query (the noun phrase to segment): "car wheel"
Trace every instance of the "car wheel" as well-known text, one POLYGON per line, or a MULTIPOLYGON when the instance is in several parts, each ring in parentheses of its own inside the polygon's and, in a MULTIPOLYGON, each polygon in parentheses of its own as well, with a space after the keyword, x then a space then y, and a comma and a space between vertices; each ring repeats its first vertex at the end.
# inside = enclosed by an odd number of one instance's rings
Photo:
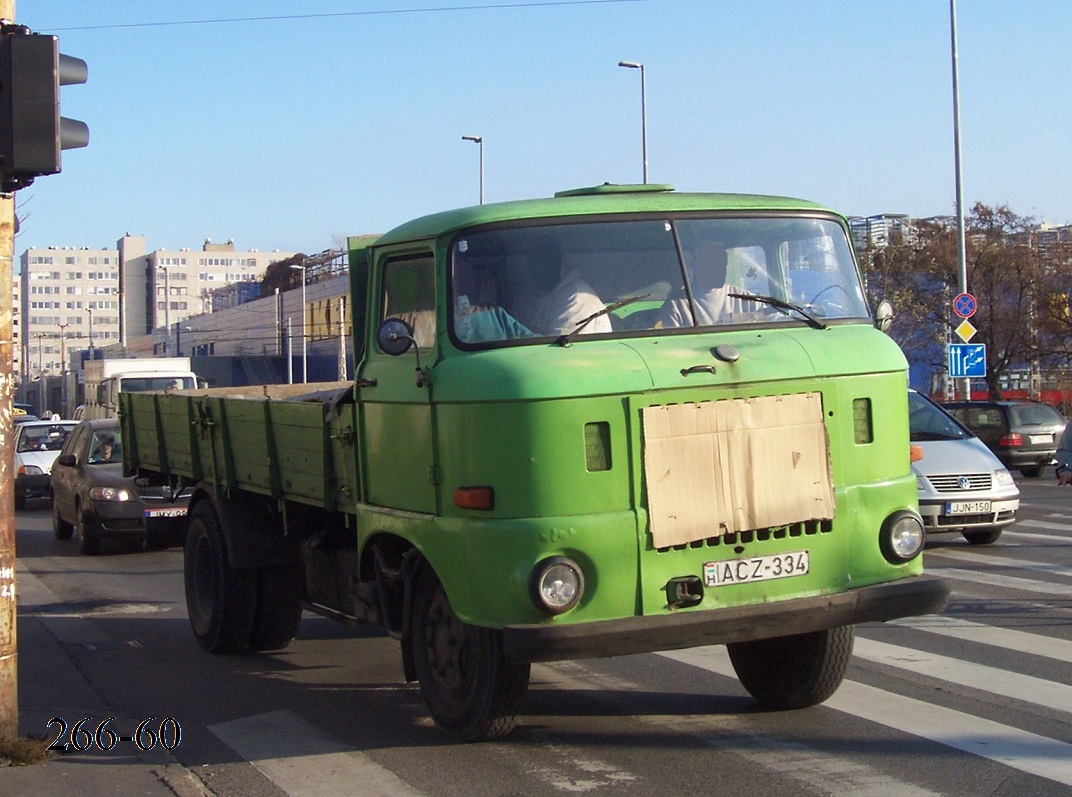
POLYGON ((26 503, 26 498, 25 494, 16 494, 14 497, 14 506, 16 510, 21 510, 25 509, 26 503))
POLYGON ((1029 467, 1027 468, 1021 468, 1020 472, 1024 477, 1029 478, 1036 478, 1040 476, 1042 469, 1041 467, 1029 467))
POLYGON ((97 521, 88 511, 83 511, 76 506, 76 515, 79 519, 77 531, 79 548, 80 552, 86 555, 96 555, 100 553, 100 547, 101 543, 97 521))
POLYGON ((53 532, 56 539, 63 540, 70 540, 74 531, 74 526, 64 520, 61 515, 56 501, 54 495, 52 497, 52 508, 53 532))
POLYGON ((974 545, 986 545, 995 543, 1000 538, 1002 531, 1000 527, 980 530, 970 531, 963 531, 962 534, 967 541, 974 545))

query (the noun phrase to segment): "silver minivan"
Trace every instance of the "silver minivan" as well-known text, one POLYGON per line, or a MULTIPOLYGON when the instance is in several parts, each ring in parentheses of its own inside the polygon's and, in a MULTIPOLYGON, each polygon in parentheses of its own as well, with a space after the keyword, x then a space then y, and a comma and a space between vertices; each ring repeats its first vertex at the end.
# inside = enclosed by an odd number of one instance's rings
POLYGON ((971 544, 992 544, 999 538, 1004 527, 1013 523, 1019 506, 1019 491, 1009 471, 979 438, 928 397, 909 389, 910 443, 922 451, 922 458, 911 463, 918 482, 920 510, 927 533, 959 532, 971 544))

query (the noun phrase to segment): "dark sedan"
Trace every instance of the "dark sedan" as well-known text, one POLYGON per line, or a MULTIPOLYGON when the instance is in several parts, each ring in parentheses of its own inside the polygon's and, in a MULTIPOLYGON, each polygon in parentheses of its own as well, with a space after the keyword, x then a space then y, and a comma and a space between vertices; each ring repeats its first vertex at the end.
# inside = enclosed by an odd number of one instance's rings
POLYGON ((150 485, 123 475, 120 432, 116 419, 84 420, 70 433, 52 468, 53 529, 57 539, 70 539, 77 529, 80 550, 87 554, 99 553, 102 540, 108 538, 137 541, 151 546, 181 543, 189 497, 188 491, 175 497, 175 490, 169 485, 150 485))

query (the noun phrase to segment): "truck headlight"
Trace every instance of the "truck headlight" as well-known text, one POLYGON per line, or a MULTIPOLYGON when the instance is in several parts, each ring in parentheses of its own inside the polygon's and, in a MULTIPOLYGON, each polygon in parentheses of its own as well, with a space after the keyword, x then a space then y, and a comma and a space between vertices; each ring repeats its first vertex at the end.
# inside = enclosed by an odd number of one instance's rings
POLYGON ((912 560, 922 551, 925 541, 925 533, 921 519, 913 512, 903 510, 890 514, 883 523, 880 533, 880 548, 884 556, 891 564, 900 565, 912 560))
POLYGON ((33 465, 21 465, 18 469, 18 475, 22 475, 26 476, 33 475, 40 475, 44 472, 40 467, 33 465))
POLYGON ((568 557, 554 556, 543 560, 534 568, 530 583, 531 596, 535 604, 543 611, 553 615, 561 614, 576 606, 584 593, 584 580, 583 573, 579 565, 568 557))

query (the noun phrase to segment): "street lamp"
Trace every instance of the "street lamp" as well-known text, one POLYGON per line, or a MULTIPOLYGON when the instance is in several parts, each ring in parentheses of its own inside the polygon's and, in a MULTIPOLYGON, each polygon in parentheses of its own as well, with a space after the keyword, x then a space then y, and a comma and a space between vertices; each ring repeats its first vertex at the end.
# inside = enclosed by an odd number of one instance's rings
POLYGON ((302 368, 302 382, 307 384, 307 330, 306 326, 307 322, 306 293, 306 273, 307 266, 292 264, 289 268, 301 271, 302 283, 302 368))
POLYGON ((88 331, 89 353, 90 359, 94 359, 93 334, 93 325, 92 308, 87 307, 86 311, 88 315, 88 331))
POLYGON ((641 78, 642 130, 643 183, 647 185, 648 179, 648 167, 647 144, 646 121, 646 97, 645 66, 641 63, 630 61, 620 61, 617 66, 621 67, 635 69, 639 69, 641 78))
POLYGON ((483 145, 483 139, 481 136, 467 135, 463 135, 461 140, 471 141, 477 143, 479 147, 479 174, 480 178, 479 191, 479 198, 481 206, 484 202, 484 168, 483 145))

